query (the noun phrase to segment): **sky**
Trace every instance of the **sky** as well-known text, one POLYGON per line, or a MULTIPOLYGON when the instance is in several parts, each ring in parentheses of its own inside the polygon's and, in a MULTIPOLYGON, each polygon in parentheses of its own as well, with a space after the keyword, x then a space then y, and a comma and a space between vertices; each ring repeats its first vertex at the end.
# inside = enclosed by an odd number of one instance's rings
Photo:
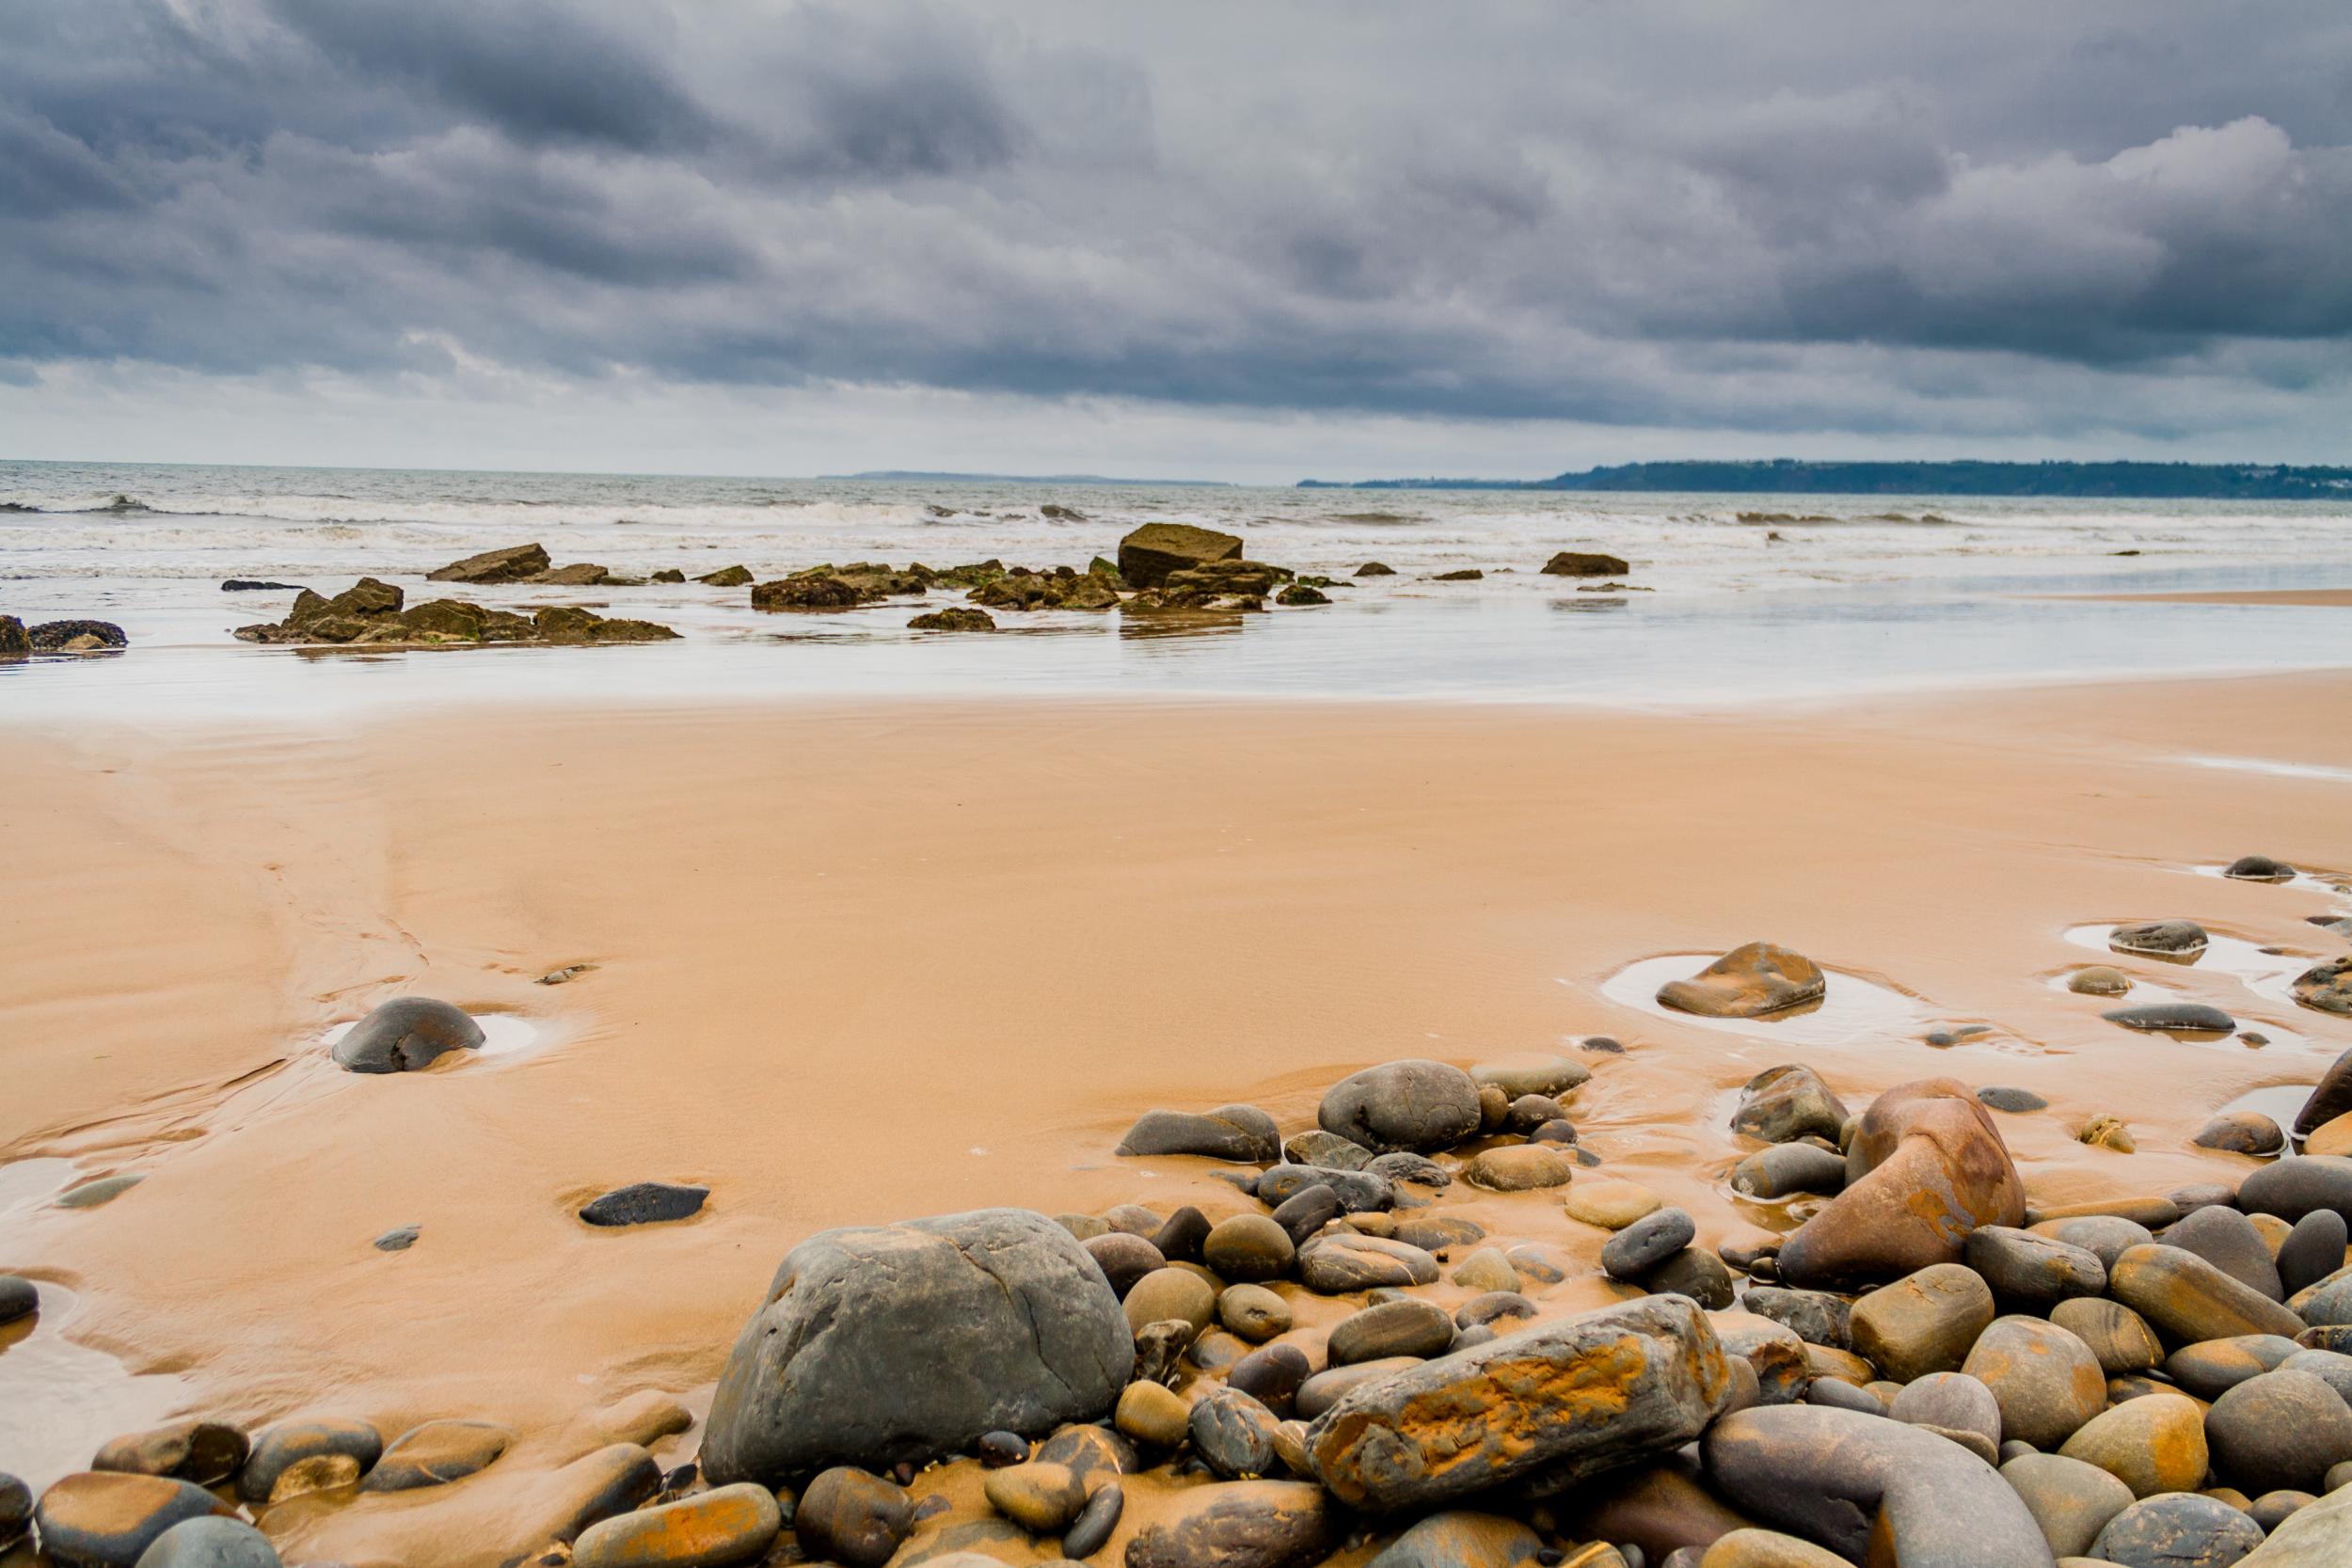
POLYGON ((2352 462, 2352 8, 2338 0, 1944 1, 1295 0, 1283 5, 932 0, 81 0, 0 8, 0 457, 792 474, 897 467, 1262 480, 1438 474, 1534 477, 1597 463, 1687 456, 2123 457, 2352 462))

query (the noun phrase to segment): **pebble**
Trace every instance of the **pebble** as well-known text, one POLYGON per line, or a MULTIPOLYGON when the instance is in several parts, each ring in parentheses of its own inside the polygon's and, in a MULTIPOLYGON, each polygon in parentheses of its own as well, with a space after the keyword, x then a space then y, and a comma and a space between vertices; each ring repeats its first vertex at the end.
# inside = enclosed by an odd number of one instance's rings
POLYGON ((2120 925, 2109 933, 2109 945, 2119 951, 2170 956, 2180 956, 2202 951, 2208 944, 2208 936, 2204 928, 2194 921, 2184 919, 2169 919, 2120 925))
POLYGON ((1984 1384, 1999 1407, 2002 1433, 2042 1449, 2055 1449, 2106 1406, 2106 1374, 2090 1347, 2065 1328, 2038 1318, 2019 1315, 1998 1318, 1980 1334, 1967 1354, 1962 1370, 1984 1384))
POLYGON ((1629 1180, 1605 1178, 1581 1180, 1572 1185, 1563 1198, 1563 1210, 1572 1219, 1612 1230, 1620 1230, 1660 1209, 1664 1199, 1652 1190, 1629 1180))
POLYGON ((2116 1259, 2130 1247, 2153 1242, 2153 1234, 2146 1227, 2127 1218, 2106 1215, 2088 1215, 2067 1218, 2044 1219, 2027 1228, 2034 1234, 2046 1236, 2089 1251, 2098 1258, 2104 1268, 2111 1269, 2116 1259))
POLYGON ((1167 1259, 1152 1242, 1128 1232, 1105 1229, 1103 1233, 1083 1240, 1080 1244, 1101 1270, 1115 1293, 1123 1300, 1140 1279, 1167 1265, 1167 1259))
POLYGON ((2263 1530, 2247 1513, 2216 1498, 2189 1494, 2143 1498, 2122 1511, 2102 1529, 2092 1547, 2093 1559, 2132 1568, 2229 1568, 2263 1544, 2263 1530))
POLYGON ((1712 1253, 1699 1247, 1685 1247, 1653 1267, 1641 1280, 1643 1287, 1655 1294, 1680 1294, 1713 1311, 1731 1307, 1736 1297, 1736 1286, 1728 1268, 1712 1253))
POLYGON ((1740 1100, 1730 1123, 1734 1132, 1774 1145, 1814 1135, 1836 1144, 1851 1113, 1815 1070, 1802 1064, 1783 1064, 1756 1074, 1742 1086, 1740 1100))
POLYGON ((1538 1568, 1537 1559, 1545 1547, 1540 1538, 1523 1523, 1495 1514, 1466 1510, 1449 1510, 1420 1519, 1371 1560, 1370 1568, 1538 1568))
POLYGON ((1187 1430, 1194 1451, 1213 1473, 1228 1481, 1254 1477, 1269 1472, 1274 1461, 1274 1438, 1279 1418, 1261 1402, 1231 1386, 1216 1389, 1192 1405, 1187 1430))
POLYGON ((1473 1185, 1498 1192, 1518 1192, 1565 1186, 1573 1180, 1578 1166, 1574 1157, 1549 1144, 1520 1144, 1486 1149, 1474 1156, 1463 1169, 1463 1179, 1473 1185))
POLYGON ((1210 1222, 1199 1208, 1188 1205, 1178 1208, 1150 1239, 1152 1245, 1168 1261, 1197 1262, 1202 1260, 1206 1240, 1213 1229, 1210 1222))
POLYGON ((1326 1167, 1283 1164, 1271 1167, 1256 1179, 1254 1195, 1279 1212, 1291 1197, 1314 1186, 1328 1187, 1343 1212, 1350 1213, 1389 1209, 1396 1201, 1394 1183, 1369 1169, 1351 1171, 1326 1167))
POLYGON ((2294 1223, 2274 1259, 2282 1290, 2291 1295, 2303 1291, 2342 1267, 2347 1246, 2347 1227, 2344 1217, 2332 1210, 2323 1209, 2312 1212, 2294 1223))
POLYGON ((2067 986, 2069 990, 2077 994, 2116 996, 2127 993, 2133 985, 2129 976, 2112 966, 2091 965, 2077 970, 2069 975, 2067 986))
POLYGON ((2285 1296, 2271 1249, 2252 1222, 2236 1209, 2216 1205, 2199 1208, 2164 1232, 2160 1242, 2196 1254, 2227 1275, 2275 1302, 2285 1296))
POLYGON ((1328 1495, 1317 1484, 1303 1481, 1248 1481, 1196 1487, 1177 1497, 1128 1542, 1124 1568, 1305 1568, 1325 1557, 1338 1542, 1338 1530, 1328 1495))
POLYGON ((1424 1058, 1388 1062, 1350 1075, 1327 1090, 1319 1106, 1318 1122, 1325 1129, 1378 1153, 1398 1149, 1427 1153, 1459 1144, 1481 1127, 1479 1085, 1461 1069, 1424 1058))
POLYGON ((2196 1147, 2257 1156, 2275 1154, 2286 1147, 2286 1135, 2274 1119, 2259 1112, 2240 1111, 2218 1114, 2202 1125, 2190 1140, 2196 1147))
POLYGON ((1097 1488, 1081 1510, 1061 1543, 1062 1555, 1065 1560, 1083 1560, 1091 1557, 1106 1544, 1122 1517, 1125 1498, 1123 1487, 1118 1481, 1110 1481, 1097 1488))
POLYGON ((2239 1384, 2280 1366, 2299 1351, 2295 1340, 2273 1335, 2252 1335, 2185 1344, 2164 1362, 2165 1377, 2196 1398, 2211 1401, 2239 1384))
MULTIPOLYGON (((1533 1301, 1516 1291, 1486 1291, 1465 1303, 1456 1310, 1454 1321, 1463 1332, 1499 1324, 1513 1326, 1518 1321, 1535 1317, 1536 1309, 1533 1301)), ((1455 1348, 1464 1348, 1458 1336, 1454 1342, 1455 1348)))
POLYGON ((2296 1312, 2223 1273, 2194 1253, 2163 1244, 2136 1245, 2120 1256, 2109 1272, 2109 1294, 2137 1311, 2155 1328, 2180 1341, 2194 1341, 2253 1334, 2296 1335, 2305 1324, 2296 1312))
POLYGON ((1284 1343, 1264 1346, 1236 1362, 1228 1372, 1225 1385, 1256 1399, 1279 1415, 1288 1415, 1294 1407, 1297 1394, 1311 1370, 1304 1353, 1295 1345, 1284 1343))
POLYGON ((1695 1225, 1691 1215, 1678 1208, 1658 1209, 1618 1229, 1600 1251, 1601 1267, 1612 1278, 1635 1282, 1669 1257, 1689 1246, 1695 1237, 1695 1225))
POLYGON ((1741 1528, 1719 1537, 1696 1559, 1696 1568, 1845 1568, 1845 1560, 1803 1539, 1774 1531, 1741 1528))
POLYGON ((501 1426, 481 1421, 445 1419, 426 1422, 408 1431, 384 1449, 382 1456, 361 1482, 362 1490, 373 1493, 404 1491, 445 1484, 474 1474, 495 1463, 514 1441, 514 1433, 501 1426))
POLYGON ((834 1466, 817 1474, 800 1497, 792 1526, 800 1544, 810 1556, 854 1568, 881 1568, 894 1555, 911 1529, 912 1500, 906 1491, 896 1483, 851 1466, 834 1466))
POLYGON ((233 1426, 204 1420, 181 1420, 151 1430, 116 1437, 103 1446, 91 1461, 90 1469, 172 1478, 209 1487, 230 1480, 246 1463, 251 1446, 246 1434, 233 1426))
POLYGON ((239 1498, 249 1505, 275 1504, 306 1494, 357 1485, 382 1455, 384 1444, 374 1426, 353 1418, 328 1417, 278 1422, 257 1433, 248 1459, 237 1476, 236 1489, 239 1498))
POLYGON ((1318 1128, 1294 1134, 1282 1144, 1282 1154, 1288 1163, 1343 1170, 1363 1170, 1374 1158, 1372 1151, 1338 1134, 1318 1128))
POLYGON ((2326 1209, 2352 1217, 2352 1157, 2307 1154, 2294 1159, 2283 1159, 2249 1171, 2241 1183, 2238 1195, 2240 1207, 2249 1212, 2270 1213, 2293 1223, 2316 1211, 2326 1209))
POLYGON ((1294 1319, 1292 1309, 1280 1295, 1259 1284, 1237 1284, 1230 1287, 1217 1297, 1216 1312, 1218 1323, 1240 1338, 1254 1344, 1271 1339, 1292 1328, 1294 1319))
POLYGON ((1192 1155, 1237 1163, 1268 1164, 1280 1157, 1280 1140, 1274 1119, 1260 1108, 1247 1105, 1226 1105, 1202 1114, 1158 1110, 1148 1111, 1125 1134, 1116 1151, 1120 1156, 1192 1155))
POLYGON ((1374 1157, 1365 1168, 1367 1173, 1386 1179, 1392 1183, 1405 1182, 1440 1190, 1450 1186, 1453 1177, 1443 1166, 1420 1154, 1407 1151, 1393 1151, 1374 1157))
POLYGON ((580 1211, 580 1218, 591 1227, 612 1227, 680 1221, 700 1212, 709 1194, 707 1187, 655 1181, 641 1181, 611 1191, 591 1201, 580 1211))
POLYGON ((281 1560, 266 1535, 242 1520, 214 1515, 183 1521, 161 1533, 136 1559, 136 1568, 279 1568, 281 1560))
POLYGON ((2000 1302, 2045 1308, 2070 1297, 2101 1295, 2106 1285, 2106 1268, 2097 1255, 2085 1248, 2025 1229, 2000 1226, 1980 1226, 1968 1234, 1963 1250, 1966 1265, 1983 1277, 2000 1302))
POLYGON ((1493 1247, 1482 1247, 1475 1251, 1453 1271, 1451 1283, 1479 1292, 1518 1291, 1521 1285, 1519 1275, 1501 1249, 1493 1247))
POLYGON ((1776 1143, 1743 1158, 1733 1169, 1731 1182, 1735 1190, 1746 1196, 1772 1200, 1801 1193, 1836 1194, 1844 1188, 1848 1166, 1844 1156, 1807 1142, 1776 1143))
POLYGON ((1994 1320, 1994 1302, 1990 1289, 1976 1273, 1959 1264, 1935 1264, 1863 1296, 1851 1307, 1850 1335, 1853 1350, 1897 1382, 1907 1382, 1930 1372, 1959 1370, 1978 1336, 1994 1320))
POLYGON ((2106 1020, 2133 1030, 2149 1033, 2228 1034, 2236 1028, 2236 1020, 2224 1010, 2210 1005, 2175 999, 2108 1010, 2102 1015, 2106 1020))
POLYGON ((1188 1430, 1189 1405, 1181 1396, 1155 1383, 1131 1383, 1120 1394, 1114 1418, 1116 1429, 1131 1438, 1161 1448, 1174 1449, 1184 1443, 1188 1430))
POLYGON ((2108 1299, 2083 1297, 2061 1302, 2050 1311, 2050 1323, 2074 1335, 2092 1352, 2104 1374, 2110 1377, 2151 1370, 2163 1363, 2164 1351, 2156 1335, 2144 1319, 2128 1307, 2108 1299))
POLYGON ((1507 1109, 1503 1124, 1503 1132, 1525 1137, 1547 1124, 1568 1119, 1565 1109, 1549 1094, 1529 1093, 1513 1098, 1507 1109))
POLYGON ((2175 1392, 2159 1392, 2117 1403, 2078 1429, 2059 1449, 2060 1455, 2089 1463, 2118 1478, 2138 1497, 2190 1490, 2202 1482, 2210 1462, 2201 1409, 2195 1401, 2175 1392))
POLYGON ((33 1522, 42 1545, 43 1555, 64 1568, 133 1568, 141 1555, 167 1530, 185 1521, 230 1511, 211 1493, 189 1482, 166 1478, 109 1472, 79 1472, 60 1479, 44 1490, 33 1511, 33 1522))
POLYGON ((408 1225, 389 1230, 374 1238, 372 1244, 376 1250, 389 1253, 406 1251, 421 1238, 421 1227, 417 1225, 408 1225))
POLYGON ((1300 1189, 1274 1208, 1269 1217, 1285 1230, 1295 1247, 1300 1245, 1348 1212, 1331 1185, 1319 1183, 1300 1189))
POLYGON ((1323 1414, 1343 1395, 1355 1387, 1422 1363, 1416 1358, 1402 1357, 1314 1372, 1300 1385, 1294 1403, 1297 1418, 1311 1422, 1323 1414))
POLYGON ((1204 1264, 1221 1277, 1237 1282, 1257 1282, 1280 1277, 1289 1272, 1296 1256, 1296 1246, 1289 1231, 1274 1218, 1261 1214, 1238 1214, 1219 1222, 1210 1229, 1200 1250, 1204 1264))
POLYGON ((479 1050, 486 1038, 479 1024, 463 1010, 442 1000, 405 995, 389 1000, 369 1012, 335 1041, 329 1051, 333 1060, 349 1072, 375 1074, 420 1070, 449 1052, 479 1050))
POLYGON ((40 1306, 38 1291, 32 1281, 14 1274, 0 1274, 0 1325, 10 1323, 38 1313, 40 1306))
POLYGON ((1073 1523, 1087 1500, 1083 1481, 1065 1465, 1030 1461, 986 1472, 982 1491, 992 1508, 1033 1535, 1058 1534, 1073 1523))
POLYGON ((1365 1236, 1329 1232, 1308 1244, 1298 1252, 1300 1280, 1310 1289, 1322 1294, 1345 1294, 1385 1286, 1398 1287, 1434 1283, 1439 1271, 1432 1254, 1404 1243, 1365 1236))
POLYGON ((2090 1550, 2102 1528, 2135 1501, 2132 1491, 2120 1480, 2094 1465, 2053 1453, 2026 1453, 2005 1461, 1999 1472, 2025 1501, 2056 1557, 2080 1556, 2090 1550))
POLYGON ((2266 1493, 2254 1499, 2248 1512, 2266 1535, 2275 1530, 2292 1514, 2318 1499, 2313 1493, 2288 1489, 2280 1489, 2266 1493))
POLYGON ((2283 1489, 2317 1491, 2330 1467, 2352 1458, 2352 1410, 2328 1382, 2309 1372, 2281 1370, 2261 1372, 2220 1394, 2205 1416, 2205 1433, 2215 1470, 2227 1481, 2252 1494, 2283 1489))
POLYGON ((1198 1275, 1181 1268, 1168 1267, 1153 1271, 1136 1282, 1121 1302, 1129 1328, 1139 1331, 1145 1324, 1174 1319, 1187 1323, 1195 1335, 1205 1329, 1215 1316, 1217 1291, 1198 1275))
POLYGON ((1030 1443, 1018 1433, 999 1430, 983 1433, 976 1444, 976 1455, 985 1468, 993 1470, 1007 1467, 1025 1462, 1030 1457, 1030 1443))
POLYGON ((1444 1354, 1453 1341, 1456 1325, 1444 1309, 1427 1301, 1407 1298, 1366 1307, 1332 1328, 1327 1348, 1327 1362, 1334 1367, 1401 1356, 1425 1357, 1444 1354))
POLYGON ((100 1178, 78 1185, 65 1192, 55 1200, 56 1207, 68 1210, 83 1210, 100 1207, 141 1183, 145 1179, 144 1174, 123 1173, 100 1178))
POLYGON ((1989 1448, 1997 1449, 2004 1432, 2003 1412, 1991 1388, 1971 1374, 1941 1371, 1926 1375, 1902 1386, 1888 1407, 1889 1416, 1899 1421, 1951 1432, 1968 1432, 1981 1436, 1989 1448))
POLYGON ((2010 1114, 2026 1114, 2047 1109, 2048 1101, 2042 1097, 2024 1088, 1999 1085, 1989 1085, 1978 1088, 1977 1097, 1979 1101, 1995 1110, 2010 1114))
POLYGON ((1771 1286, 1752 1287, 1742 1298, 1746 1310, 1784 1324, 1808 1343, 1842 1350, 1851 1348, 1850 1328, 1851 1306, 1844 1298, 1824 1292, 1771 1286))
POLYGON ((784 1528, 776 1495, 755 1482, 736 1483, 592 1524, 574 1543, 571 1568, 723 1568, 761 1559, 784 1528))

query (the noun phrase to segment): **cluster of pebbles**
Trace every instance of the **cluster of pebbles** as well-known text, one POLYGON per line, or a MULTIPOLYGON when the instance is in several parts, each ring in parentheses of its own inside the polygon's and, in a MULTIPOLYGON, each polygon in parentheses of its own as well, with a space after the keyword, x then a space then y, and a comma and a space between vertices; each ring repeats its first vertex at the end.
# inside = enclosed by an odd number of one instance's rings
MULTIPOLYGON (((1855 1115, 1816 1069, 1794 1061, 1760 1071, 1740 1090, 1730 1127, 1752 1146, 1724 1175, 1733 1192, 1804 1216, 1786 1232, 1705 1238, 1692 1215, 1606 1168, 1578 1135, 1576 1100, 1623 1048, 1593 1037, 1578 1052, 1486 1062, 1387 1061, 1331 1085, 1306 1129, 1248 1104, 1146 1113, 1118 1145, 1120 1158, 1206 1163, 1231 1200, 1059 1216, 1003 1208, 818 1234, 790 1250, 727 1357, 691 1461, 665 1469, 649 1448, 693 1427, 683 1405, 653 1390, 597 1414, 598 1441, 517 1493, 516 1568, 703 1568, 803 1561, 944 1568, 1095 1559, 1119 1541, 1127 1568, 1305 1568, 1340 1557, 1377 1568, 2041 1568, 2096 1561, 2143 1568, 2306 1568, 2352 1562, 2352 1158, 2318 1153, 2249 1164, 2242 1180, 2049 1208, 2031 1203, 1993 1112, 2035 1097, 1937 1077, 1889 1087, 1855 1115)), ((485 1419, 436 1419, 390 1439, 357 1417, 303 1415, 253 1433, 201 1419, 119 1438, 39 1497, 0 1477, 0 1558, 30 1528, 41 1560, 67 1568, 267 1568, 271 1511, 291 1501, 488 1483, 516 1437, 485 1419)), ((1757 942, 1661 989, 1661 1004, 1704 1016, 1768 1019, 1820 1001, 1829 981, 1803 954, 1757 942)), ((408 1070, 481 1044, 478 1025, 447 1004, 403 997, 362 1021, 335 1048, 353 1071, 408 1070)), ((656 1223, 695 1212, 704 1190, 646 1183, 600 1197, 587 1223, 656 1223)), ((2352 1114, 2352 1051, 2301 1108, 2298 1132, 2352 1114)))

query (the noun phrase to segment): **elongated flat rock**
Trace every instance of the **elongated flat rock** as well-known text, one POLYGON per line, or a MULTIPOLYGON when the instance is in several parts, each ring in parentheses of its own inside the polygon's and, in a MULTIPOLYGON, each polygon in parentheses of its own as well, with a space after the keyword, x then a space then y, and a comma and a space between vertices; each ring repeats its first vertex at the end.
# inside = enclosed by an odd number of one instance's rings
POLYGON ((1705 1313, 1688 1298, 1660 1295, 1520 1331, 1351 1389, 1311 1424, 1307 1438, 1310 1465, 1328 1491, 1351 1507, 1377 1513, 1428 1508, 1512 1481, 1539 1475, 1553 1488, 1677 1448, 1700 1433, 1731 1396, 1727 1358, 1705 1313))

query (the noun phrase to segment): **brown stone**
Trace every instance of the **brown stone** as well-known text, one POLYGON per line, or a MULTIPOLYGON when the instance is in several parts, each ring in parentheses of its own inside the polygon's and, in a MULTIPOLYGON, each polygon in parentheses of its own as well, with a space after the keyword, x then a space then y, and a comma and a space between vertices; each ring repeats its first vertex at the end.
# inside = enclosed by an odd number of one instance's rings
POLYGON ((2109 1276, 2108 1294, 2137 1311, 2153 1326, 2178 1342, 2191 1342, 2249 1335, 2277 1335, 2292 1338, 2306 1326, 2296 1312, 2229 1275, 2201 1257, 2180 1248, 2156 1243, 2132 1247, 2118 1258, 2109 1276))
POLYGON ((1864 1113, 1848 1151, 1847 1189, 1790 1235, 1776 1259, 1781 1279, 1800 1288, 1848 1284, 1960 1260, 1967 1234, 1979 1225, 2019 1226, 2025 1215, 2024 1188, 1991 1117, 1965 1085, 1950 1078, 1902 1084, 1881 1094, 1864 1113))
POLYGON ((1860 1298, 1852 1307, 1848 1327, 1853 1349, 1891 1379, 1903 1384, 1932 1372, 1960 1370, 1979 1335, 1994 1320, 1994 1304, 1991 1291, 1978 1275, 1958 1263, 1935 1264, 1860 1298))
POLYGON ((545 549, 536 543, 495 549, 464 559, 426 574, 428 580, 487 584, 516 582, 548 571, 551 562, 545 549))
POLYGON ((1734 949, 1690 979, 1670 982, 1659 990, 1656 1000, 1663 1006, 1707 1017, 1751 1018, 1764 1016, 1820 999, 1825 992, 1825 976, 1808 958, 1769 942, 1754 942, 1734 949))
POLYGON ((1239 537, 1186 524, 1151 523, 1136 529, 1120 540, 1117 555, 1118 571, 1124 581, 1136 589, 1160 587, 1170 574, 1212 562, 1240 559, 1245 542, 1239 537))

